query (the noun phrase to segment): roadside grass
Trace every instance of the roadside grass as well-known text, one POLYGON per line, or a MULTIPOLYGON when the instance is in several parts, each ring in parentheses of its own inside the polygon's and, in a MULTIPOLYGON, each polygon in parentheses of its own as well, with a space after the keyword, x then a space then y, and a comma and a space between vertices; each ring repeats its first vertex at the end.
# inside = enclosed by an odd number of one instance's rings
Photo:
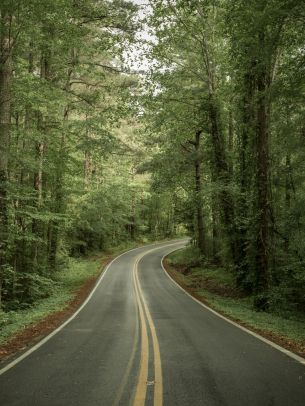
POLYGON ((79 289, 89 280, 98 276, 106 265, 107 261, 119 254, 142 245, 153 243, 164 242, 164 240, 156 241, 151 241, 148 239, 121 243, 114 247, 107 248, 102 252, 92 252, 89 257, 83 258, 66 258, 61 270, 54 275, 51 287, 47 297, 36 301, 32 306, 22 310, 4 312, 0 308, 0 346, 5 345, 18 334, 30 326, 35 325, 49 316, 67 308, 76 295, 79 289))
POLYGON ((292 341, 302 347, 301 353, 305 345, 305 316, 302 314, 276 311, 270 312, 258 312, 253 309, 253 298, 249 297, 242 297, 235 287, 233 274, 225 269, 221 268, 207 266, 197 267, 189 267, 190 261, 192 257, 192 246, 172 253, 166 258, 172 275, 177 282, 183 285, 212 308, 231 319, 249 328, 259 332, 265 332, 270 337, 277 336, 288 341, 292 341))
POLYGON ((206 298, 213 308, 225 314, 231 318, 241 322, 255 329, 277 334, 290 340, 294 340, 303 345, 305 340, 305 318, 301 319, 286 318, 272 313, 253 311, 252 299, 234 299, 222 297, 208 292, 208 291, 203 290, 198 293, 205 298, 206 298))
POLYGON ((97 275, 100 269, 100 264, 104 257, 100 255, 100 258, 74 259, 70 258, 66 267, 64 270, 54 275, 54 283, 49 297, 39 300, 33 306, 23 310, 4 312, 0 311, 0 345, 3 344, 15 334, 32 324, 38 322, 48 315, 61 310, 73 299, 77 290, 89 279, 97 275))

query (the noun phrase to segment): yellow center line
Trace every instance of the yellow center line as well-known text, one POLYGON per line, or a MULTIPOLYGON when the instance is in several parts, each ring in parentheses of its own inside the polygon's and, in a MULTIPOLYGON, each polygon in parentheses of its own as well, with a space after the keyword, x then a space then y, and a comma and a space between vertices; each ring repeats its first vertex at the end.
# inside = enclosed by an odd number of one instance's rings
POLYGON ((162 368, 159 344, 154 323, 150 312, 144 297, 138 275, 138 266, 139 262, 143 257, 152 252, 161 248, 165 248, 176 244, 178 243, 172 243, 165 246, 154 248, 138 256, 136 259, 133 270, 133 277, 141 324, 141 351, 140 370, 134 399, 133 406, 145 406, 146 395, 147 391, 148 377, 149 346, 147 330, 147 320, 150 330, 153 344, 154 362, 154 406, 163 406, 163 391, 162 368))
POLYGON ((147 329, 145 317, 143 307, 140 298, 139 292, 139 288, 136 281, 136 271, 138 262, 140 258, 138 258, 135 264, 133 271, 134 284, 135 288, 136 296, 138 304, 139 312, 141 323, 141 352, 140 371, 134 399, 133 406, 144 406, 145 404, 147 388, 148 372, 149 349, 147 329))
MULTIPOLYGON (((151 314, 149 310, 146 302, 143 295, 138 275, 138 266, 136 266, 136 280, 138 285, 140 296, 143 302, 146 315, 149 325, 151 332, 153 344, 154 358, 155 379, 154 386, 154 406, 162 406, 163 402, 163 391, 162 370, 161 359, 158 339, 157 336, 155 326, 152 319, 151 314)), ((138 265, 139 260, 136 264, 138 265)))

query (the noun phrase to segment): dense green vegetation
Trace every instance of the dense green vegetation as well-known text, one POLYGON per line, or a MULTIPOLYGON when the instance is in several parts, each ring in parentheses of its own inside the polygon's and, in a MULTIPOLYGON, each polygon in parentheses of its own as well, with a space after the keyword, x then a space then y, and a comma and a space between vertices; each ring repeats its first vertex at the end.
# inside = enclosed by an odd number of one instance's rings
POLYGON ((133 38, 135 27, 135 5, 122 1, 29 1, 1 1, 0 12, 0 237, 0 305, 6 311, 26 307, 47 294, 55 272, 66 267, 69 255, 75 256, 117 244, 131 236, 135 238, 134 219, 141 216, 146 190, 145 181, 137 181, 134 166, 141 155, 140 146, 131 140, 137 126, 131 124, 132 105, 126 103, 126 96, 137 84, 137 79, 130 74, 122 72, 121 55, 133 38))
POLYGON ((156 38, 149 47, 153 67, 147 80, 146 115, 147 129, 150 133, 149 143, 153 142, 156 153, 151 162, 154 189, 178 199, 180 212, 198 249, 197 262, 217 264, 233 274, 236 285, 243 293, 252 297, 255 308, 261 310, 282 307, 305 312, 305 299, 304 190, 304 87, 305 83, 304 68, 304 2, 285 0, 237 0, 233 2, 224 0, 162 1, 150 1, 153 11, 147 18, 156 38))
POLYGON ((35 306, 3 312, 0 313, 0 346, 5 343, 16 333, 21 331, 30 325, 40 321, 50 314, 65 309, 69 303, 73 300, 78 289, 91 277, 96 277, 100 268, 100 262, 101 258, 82 259, 71 259, 66 263, 65 270, 57 273, 53 277, 52 284, 48 283, 48 293, 42 300, 36 301, 35 306))
POLYGON ((142 27, 136 3, 122 0, 39 0, 2 0, 0 6, 0 308, 6 312, 30 306, 39 299, 46 296, 55 274, 66 267, 71 258, 140 238, 167 238, 187 231, 197 249, 193 251, 193 263, 216 266, 226 270, 239 289, 259 311, 282 307, 295 312, 305 312, 305 262, 304 167, 305 25, 304 0, 191 0, 152 0, 142 9, 142 27), (138 74, 129 59, 145 57, 146 65, 138 74), (137 32, 146 28, 145 39, 139 39, 137 32), (133 51, 136 43, 142 52, 133 51))

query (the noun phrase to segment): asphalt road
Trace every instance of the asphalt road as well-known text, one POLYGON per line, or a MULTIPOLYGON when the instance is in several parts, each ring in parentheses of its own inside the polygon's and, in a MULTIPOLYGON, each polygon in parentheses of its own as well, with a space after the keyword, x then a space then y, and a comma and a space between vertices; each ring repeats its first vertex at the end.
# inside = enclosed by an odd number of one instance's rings
POLYGON ((305 406, 305 365, 290 357, 219 317, 195 302, 170 280, 160 265, 162 256, 184 244, 180 242, 169 243, 139 248, 117 258, 109 267, 87 304, 70 322, 42 345, 12 367, 6 365, 0 372, 0 406, 114 406, 118 405, 135 406, 217 406, 305 406))

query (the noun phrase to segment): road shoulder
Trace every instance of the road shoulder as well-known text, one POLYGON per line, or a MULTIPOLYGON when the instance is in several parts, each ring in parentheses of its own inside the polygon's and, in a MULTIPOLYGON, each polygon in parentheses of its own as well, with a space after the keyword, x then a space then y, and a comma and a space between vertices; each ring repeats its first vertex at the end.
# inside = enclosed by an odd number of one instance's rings
POLYGON ((233 324, 277 349, 301 363, 305 366, 305 343, 301 343, 266 329, 256 328, 249 322, 240 319, 229 313, 225 306, 219 306, 217 302, 213 300, 213 294, 207 291, 195 287, 180 271, 178 266, 174 266, 169 259, 172 253, 162 258, 162 266, 168 277, 190 296, 196 301, 209 310, 233 324))

